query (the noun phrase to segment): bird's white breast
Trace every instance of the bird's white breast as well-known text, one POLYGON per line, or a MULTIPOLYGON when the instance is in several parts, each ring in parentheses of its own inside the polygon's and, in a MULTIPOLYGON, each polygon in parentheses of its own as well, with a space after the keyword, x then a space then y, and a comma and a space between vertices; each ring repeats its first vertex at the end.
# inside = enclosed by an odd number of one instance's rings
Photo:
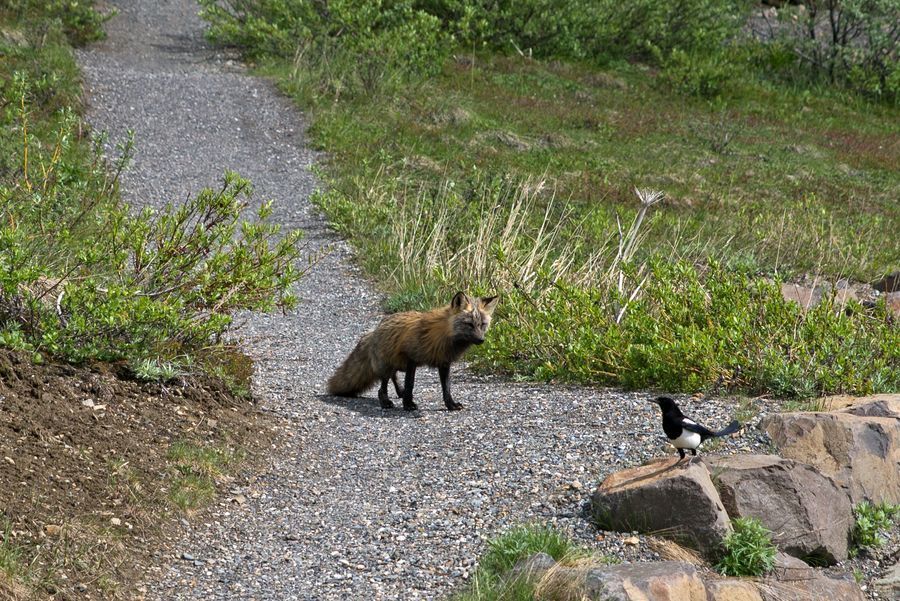
POLYGON ((682 449, 694 449, 698 448, 701 442, 701 438, 700 434, 686 430, 683 430, 679 437, 671 441, 671 443, 675 448, 682 449))

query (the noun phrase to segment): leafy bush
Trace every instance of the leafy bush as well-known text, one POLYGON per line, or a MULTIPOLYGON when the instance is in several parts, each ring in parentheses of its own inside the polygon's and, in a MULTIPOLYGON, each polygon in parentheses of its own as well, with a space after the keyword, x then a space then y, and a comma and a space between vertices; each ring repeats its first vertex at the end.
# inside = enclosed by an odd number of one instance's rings
POLYGON ((45 26, 57 23, 72 43, 78 45, 101 39, 105 36, 102 25, 116 13, 112 12, 102 14, 95 9, 91 0, 80 1, 64 0, 6 0, 0 8, 0 21, 6 22, 15 21, 41 21, 45 26))
POLYGON ((596 10, 599 18, 591 34, 595 44, 591 55, 598 56, 607 55, 640 57, 651 60, 666 55, 677 49, 684 52, 708 54, 718 52, 721 47, 738 33, 748 12, 749 3, 741 0, 674 0, 669 2, 657 0, 637 0, 630 2, 618 2, 614 0, 599 0, 596 10))
POLYGON ((801 68, 814 79, 824 80, 831 84, 843 83, 876 97, 891 100, 900 99, 900 29, 896 26, 900 18, 900 0, 832 0, 827 2, 806 2, 796 7, 786 7, 780 11, 780 23, 777 27, 776 41, 790 50, 801 68))
POLYGON ((896 505, 885 502, 878 504, 873 504, 864 501, 853 508, 855 523, 851 538, 854 550, 877 547, 883 544, 882 532, 888 530, 900 517, 900 504, 896 505))
POLYGON ((110 173, 99 159, 101 148, 90 149, 78 137, 80 123, 73 113, 65 112, 43 139, 36 136, 29 120, 34 91, 22 75, 6 91, 21 110, 7 114, 20 145, 14 155, 20 167, 0 177, 0 195, 5 217, 0 226, 0 338, 9 345, 71 360, 159 357, 164 360, 193 353, 217 340, 231 322, 230 313, 240 309, 270 310, 293 305, 290 286, 303 274, 294 266, 299 254, 299 232, 281 233, 279 227, 268 222, 272 207, 266 202, 259 207, 254 222, 241 217, 250 204, 250 183, 230 172, 219 190, 206 189, 183 205, 133 213, 117 196, 117 182, 128 152, 110 173))
POLYGON ((723 543, 724 555, 716 567, 723 574, 729 576, 761 576, 771 571, 774 567, 775 556, 777 551, 771 540, 771 533, 756 518, 739 518, 732 521, 734 531, 728 534, 723 543))
POLYGON ((414 7, 412 0, 369 1, 345 0, 325 4, 311 1, 265 0, 200 0, 203 16, 210 24, 209 37, 216 42, 237 45, 250 57, 274 56, 294 59, 298 68, 310 71, 324 91, 334 96, 361 94, 370 95, 379 90, 390 89, 391 85, 436 73, 448 52, 438 19, 414 7))
POLYGON ((737 67, 735 62, 731 61, 725 52, 698 53, 689 53, 679 48, 676 48, 659 60, 664 70, 660 79, 663 84, 671 87, 685 94, 706 98, 714 98, 720 96, 734 77, 737 67))
POLYGON ((550 0, 417 0, 416 6, 439 19, 443 26, 464 49, 483 48, 499 49, 508 52, 517 51, 537 56, 585 57, 589 49, 587 45, 589 32, 599 13, 597 2, 581 0, 566 0, 562 2, 550 0))

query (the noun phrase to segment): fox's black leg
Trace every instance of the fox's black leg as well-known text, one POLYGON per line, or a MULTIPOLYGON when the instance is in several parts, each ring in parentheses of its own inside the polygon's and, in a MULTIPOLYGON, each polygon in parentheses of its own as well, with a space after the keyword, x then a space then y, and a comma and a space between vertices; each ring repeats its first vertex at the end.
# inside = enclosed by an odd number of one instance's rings
POLYGON ((387 390, 388 380, 390 378, 381 377, 381 384, 378 392, 378 396, 382 409, 390 409, 394 407, 393 402, 389 399, 387 390))
POLYGON ((442 391, 443 400, 448 410, 453 411, 462 409, 464 405, 454 402, 450 391, 449 378, 450 365, 439 366, 438 369, 442 391))
POLYGON ((413 390, 414 386, 416 365, 412 362, 409 362, 406 367, 403 394, 403 406, 405 410, 412 411, 417 409, 417 405, 413 401, 413 390))
POLYGON ((397 375, 397 371, 393 371, 391 378, 396 394, 398 398, 403 398, 404 394, 404 389, 400 386, 397 375))

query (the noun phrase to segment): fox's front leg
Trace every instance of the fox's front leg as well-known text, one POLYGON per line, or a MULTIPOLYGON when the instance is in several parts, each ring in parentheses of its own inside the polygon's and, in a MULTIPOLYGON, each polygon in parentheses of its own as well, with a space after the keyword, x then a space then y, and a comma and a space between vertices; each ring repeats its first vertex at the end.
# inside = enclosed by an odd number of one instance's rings
POLYGON ((453 411, 462 409, 463 405, 454 401, 450 392, 449 377, 450 366, 448 365, 438 367, 439 374, 442 391, 443 400, 448 410, 453 411))
POLYGON ((415 378, 416 364, 410 361, 407 365, 405 372, 405 376, 402 399, 403 399, 403 406, 405 410, 410 411, 416 410, 418 407, 413 401, 413 391, 415 378))

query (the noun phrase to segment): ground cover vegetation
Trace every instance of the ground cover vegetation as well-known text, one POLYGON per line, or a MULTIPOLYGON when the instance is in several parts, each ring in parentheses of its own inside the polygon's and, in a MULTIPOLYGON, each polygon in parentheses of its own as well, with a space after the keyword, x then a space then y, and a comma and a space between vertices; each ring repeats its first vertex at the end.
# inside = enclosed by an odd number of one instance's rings
POLYGON ((716 389, 804 398, 824 393, 896 390, 900 382, 900 332, 883 307, 840 306, 828 300, 808 313, 780 299, 778 281, 804 274, 870 280, 900 267, 898 191, 897 2, 848 1, 783 8, 777 15, 746 2, 677 1, 591 2, 363 1, 319 3, 276 0, 200 0, 212 40, 238 46, 313 114, 311 136, 331 157, 322 174, 329 188, 316 199, 337 228, 357 246, 359 260, 389 294, 388 310, 437 304, 457 287, 505 294, 488 343, 474 355, 476 365, 524 377, 688 391, 716 389), (823 25, 838 15, 842 30, 835 33, 823 25))

